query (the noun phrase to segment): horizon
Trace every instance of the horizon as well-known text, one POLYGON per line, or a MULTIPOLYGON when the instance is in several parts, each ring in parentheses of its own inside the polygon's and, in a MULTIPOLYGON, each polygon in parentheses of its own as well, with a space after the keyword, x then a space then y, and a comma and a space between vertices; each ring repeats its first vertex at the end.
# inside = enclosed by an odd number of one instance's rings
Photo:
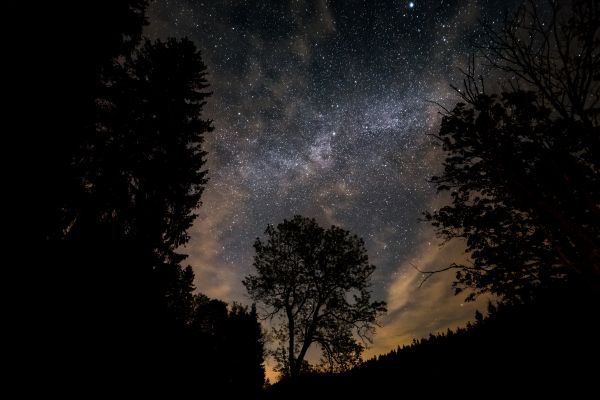
POLYGON ((464 246, 457 242, 441 247, 429 225, 418 221, 422 212, 438 207, 444 200, 426 180, 441 168, 442 153, 428 135, 438 130, 442 109, 431 101, 450 109, 460 99, 450 86, 461 82, 460 68, 464 68, 472 51, 467 42, 479 28, 479 19, 500 20, 502 13, 517 2, 429 2, 387 1, 374 4, 335 4, 325 1, 308 2, 301 8, 297 2, 235 6, 236 1, 168 2, 155 1, 148 8, 149 23, 145 32, 152 38, 190 37, 202 51, 213 95, 208 102, 205 116, 214 121, 215 131, 206 137, 209 180, 185 251, 196 275, 196 289, 210 297, 250 304, 240 281, 252 271, 253 241, 262 236, 267 224, 276 224, 297 214, 315 218, 322 226, 337 225, 364 238, 371 263, 377 266, 373 279, 374 297, 388 302, 389 311, 363 358, 382 354, 424 336, 473 321, 475 309, 485 309, 489 296, 465 304, 463 294, 455 296, 451 287, 453 272, 440 273, 418 288, 423 276, 416 270, 437 270, 464 258, 464 246))

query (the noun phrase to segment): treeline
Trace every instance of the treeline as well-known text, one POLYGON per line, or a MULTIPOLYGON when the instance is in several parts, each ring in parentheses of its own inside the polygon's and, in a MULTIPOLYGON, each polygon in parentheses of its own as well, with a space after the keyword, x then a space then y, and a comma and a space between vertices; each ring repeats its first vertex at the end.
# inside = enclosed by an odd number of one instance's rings
MULTIPOLYGON (((175 340, 179 341, 179 355, 175 361, 181 362, 184 368, 175 368, 180 374, 178 381, 184 376, 188 378, 186 383, 189 387, 175 385, 175 390, 192 393, 215 394, 228 397, 242 395, 247 398, 257 398, 262 391, 265 375, 263 363, 264 359, 264 341, 261 327, 254 305, 250 308, 235 303, 229 306, 224 302, 197 293, 193 297, 188 309, 185 330, 175 340)), ((168 350, 173 355, 173 348, 168 350)))
POLYGON ((330 396, 342 398, 372 398, 396 393, 406 396, 418 395, 427 398, 434 396, 492 398, 525 395, 539 396, 563 393, 573 397, 579 397, 596 390, 597 360, 600 355, 600 344, 597 339, 598 314, 598 296, 581 287, 557 288, 540 294, 535 301, 519 305, 489 305, 486 317, 477 311, 475 321, 464 327, 416 340, 412 343, 366 361, 351 371, 341 374, 317 374, 304 376, 296 381, 285 380, 268 389, 267 398, 302 398, 316 392, 323 398, 330 396))

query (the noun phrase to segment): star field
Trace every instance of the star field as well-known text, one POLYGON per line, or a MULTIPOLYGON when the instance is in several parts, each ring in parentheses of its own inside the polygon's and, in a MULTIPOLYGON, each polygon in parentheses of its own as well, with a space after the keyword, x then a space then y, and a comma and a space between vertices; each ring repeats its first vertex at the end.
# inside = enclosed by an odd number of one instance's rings
POLYGON ((469 38, 476 33, 478 18, 499 19, 509 2, 448 0, 432 1, 268 1, 216 0, 192 1, 156 0, 149 9, 150 23, 146 33, 152 37, 190 36, 202 50, 213 92, 205 114, 214 121, 215 130, 207 139, 209 181, 187 251, 197 275, 196 288, 212 297, 248 303, 240 280, 252 270, 253 240, 262 234, 268 223, 277 223, 296 214, 314 217, 323 225, 335 224, 364 237, 371 261, 377 266, 373 289, 376 297, 388 301, 390 312, 375 340, 374 351, 385 351, 418 336, 466 321, 473 315, 473 304, 468 307, 450 293, 451 276, 438 276, 422 289, 417 289, 420 277, 411 264, 427 269, 445 266, 455 257, 463 257, 460 246, 439 248, 430 228, 418 220, 422 212, 442 203, 427 180, 440 166, 441 155, 429 135, 439 129, 440 109, 432 101, 451 107, 458 100, 448 85, 461 82, 458 68, 465 66, 470 53, 469 38))

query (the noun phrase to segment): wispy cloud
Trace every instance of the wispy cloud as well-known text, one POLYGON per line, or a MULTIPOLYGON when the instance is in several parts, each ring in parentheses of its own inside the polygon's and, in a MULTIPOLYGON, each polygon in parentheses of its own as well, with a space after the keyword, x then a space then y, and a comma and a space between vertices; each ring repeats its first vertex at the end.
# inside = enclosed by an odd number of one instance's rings
POLYGON ((203 197, 203 202, 211 204, 211 208, 201 208, 199 215, 190 233, 192 239, 183 251, 189 255, 187 262, 193 267, 195 275, 195 285, 198 290, 212 298, 240 300, 243 296, 242 291, 241 278, 236 270, 223 259, 222 254, 228 250, 224 247, 223 234, 223 227, 230 223, 234 220, 233 215, 242 205, 244 201, 244 194, 238 191, 231 191, 223 192, 211 187, 212 191, 208 189, 203 197), (223 197, 227 195, 227 200, 223 197))
POLYGON ((443 246, 434 239, 431 232, 424 232, 422 244, 409 259, 399 265, 387 290, 388 313, 382 326, 375 335, 373 346, 365 352, 365 358, 388 352, 398 346, 409 344, 414 338, 418 339, 433 333, 464 325, 468 321, 474 319, 474 310, 484 308, 490 297, 482 297, 474 302, 464 303, 464 295, 454 296, 451 285, 455 275, 450 271, 433 275, 420 287, 425 276, 415 268, 424 271, 432 271, 447 267, 452 261, 459 262, 465 260, 464 245, 460 241, 451 242, 443 246))

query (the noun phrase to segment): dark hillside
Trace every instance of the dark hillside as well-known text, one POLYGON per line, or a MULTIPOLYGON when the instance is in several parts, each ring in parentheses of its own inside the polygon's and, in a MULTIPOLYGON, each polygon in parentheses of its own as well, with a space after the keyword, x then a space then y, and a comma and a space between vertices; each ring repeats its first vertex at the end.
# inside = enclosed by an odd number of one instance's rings
POLYGON ((535 302, 519 305, 490 306, 486 318, 478 313, 475 322, 457 330, 430 336, 381 356, 366 361, 360 366, 345 374, 331 375, 326 374, 305 376, 296 382, 282 381, 267 390, 268 398, 368 398, 395 394, 399 397, 418 395, 427 398, 437 395, 453 398, 458 397, 493 398, 499 396, 516 397, 527 394, 535 396, 563 393, 577 399, 585 393, 593 393, 597 388, 599 346, 597 341, 598 311, 598 297, 586 294, 585 290, 554 290, 543 295, 535 302))

